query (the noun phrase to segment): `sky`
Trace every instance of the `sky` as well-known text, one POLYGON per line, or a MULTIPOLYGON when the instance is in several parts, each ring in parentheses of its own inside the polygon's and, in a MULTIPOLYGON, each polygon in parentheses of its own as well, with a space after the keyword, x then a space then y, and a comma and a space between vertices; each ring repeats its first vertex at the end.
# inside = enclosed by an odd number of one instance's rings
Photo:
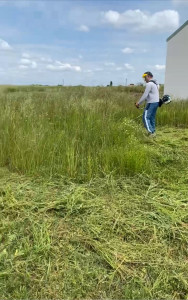
POLYGON ((119 1, 101 0, 68 0, 54 1, 0 0, 0 84, 26 85, 31 84, 54 85, 69 85, 106 86, 112 81, 114 85, 138 84, 143 81, 142 74, 146 71, 151 71, 159 83, 164 83, 167 46, 166 39, 184 23, 188 20, 188 0, 123 0, 119 1))

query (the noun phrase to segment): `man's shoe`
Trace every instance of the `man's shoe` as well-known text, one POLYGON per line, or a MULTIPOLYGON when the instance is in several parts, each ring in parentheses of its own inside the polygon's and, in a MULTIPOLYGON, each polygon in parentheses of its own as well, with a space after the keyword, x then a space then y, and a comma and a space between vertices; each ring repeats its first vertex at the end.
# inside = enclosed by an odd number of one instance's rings
POLYGON ((150 132, 149 137, 153 138, 156 137, 156 133, 151 133, 150 132))

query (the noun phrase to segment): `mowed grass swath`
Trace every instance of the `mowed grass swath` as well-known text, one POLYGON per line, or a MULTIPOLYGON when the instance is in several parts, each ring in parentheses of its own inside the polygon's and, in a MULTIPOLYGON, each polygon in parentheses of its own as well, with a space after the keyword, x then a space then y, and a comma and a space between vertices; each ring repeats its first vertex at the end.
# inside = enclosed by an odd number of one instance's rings
POLYGON ((0 95, 0 208, 1 212, 0 235, 0 299, 8 299, 170 299, 188 299, 188 217, 187 213, 188 203, 188 162, 187 158, 188 136, 188 102, 174 102, 158 110, 157 119, 157 140, 151 140, 145 134, 141 118, 142 110, 137 110, 134 104, 143 92, 144 87, 35 87, 2 87, 0 95))

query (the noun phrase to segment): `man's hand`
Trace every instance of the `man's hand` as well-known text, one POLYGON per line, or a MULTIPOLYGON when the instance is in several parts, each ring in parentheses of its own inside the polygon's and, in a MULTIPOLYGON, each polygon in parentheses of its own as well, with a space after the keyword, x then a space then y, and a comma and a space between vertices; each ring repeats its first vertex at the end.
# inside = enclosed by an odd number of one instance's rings
POLYGON ((135 105, 138 109, 140 106, 138 103, 139 102, 136 102, 135 105))

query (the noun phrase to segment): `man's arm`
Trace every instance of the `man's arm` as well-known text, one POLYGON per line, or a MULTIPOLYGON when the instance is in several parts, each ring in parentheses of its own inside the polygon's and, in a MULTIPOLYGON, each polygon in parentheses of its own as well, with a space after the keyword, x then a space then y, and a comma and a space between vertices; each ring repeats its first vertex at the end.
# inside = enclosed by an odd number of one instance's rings
POLYGON ((146 86, 145 92, 144 93, 140 99, 137 103, 139 105, 146 99, 151 89, 151 84, 147 83, 146 86))

